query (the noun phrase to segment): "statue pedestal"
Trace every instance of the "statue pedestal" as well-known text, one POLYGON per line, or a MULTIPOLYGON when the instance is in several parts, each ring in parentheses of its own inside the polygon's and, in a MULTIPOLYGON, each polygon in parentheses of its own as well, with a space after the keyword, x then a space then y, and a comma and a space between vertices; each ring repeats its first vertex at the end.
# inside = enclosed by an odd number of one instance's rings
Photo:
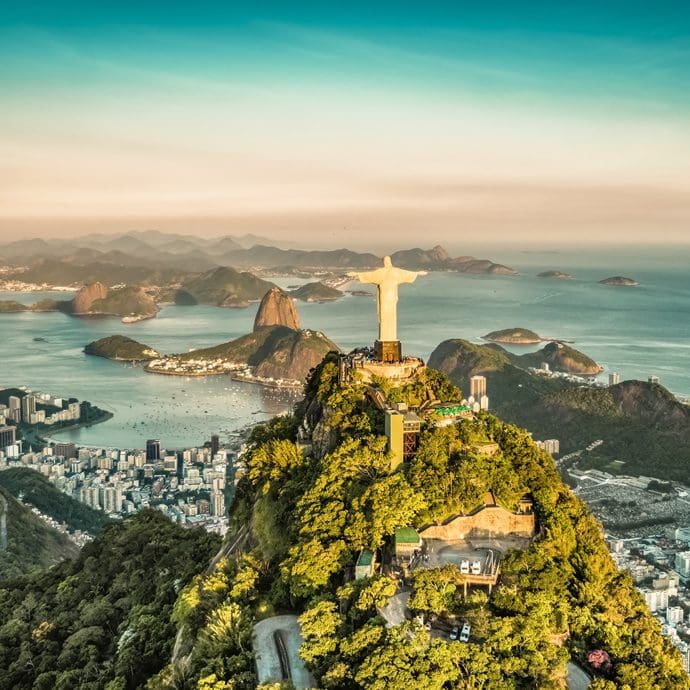
POLYGON ((402 357, 401 344, 399 340, 389 341, 383 341, 375 340, 375 352, 377 360, 381 362, 396 363, 402 361, 402 357))

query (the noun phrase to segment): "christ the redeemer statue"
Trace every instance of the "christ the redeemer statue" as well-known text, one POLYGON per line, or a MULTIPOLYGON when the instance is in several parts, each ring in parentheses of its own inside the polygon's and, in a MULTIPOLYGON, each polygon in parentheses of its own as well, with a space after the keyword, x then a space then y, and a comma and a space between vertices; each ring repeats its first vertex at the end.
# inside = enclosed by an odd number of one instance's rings
POLYGON ((389 256, 385 256, 383 260, 383 267, 369 272, 354 272, 347 274, 358 279, 361 283, 377 285, 377 312, 379 324, 379 342, 384 343, 397 341, 397 315, 398 285, 408 283, 413 283, 418 275, 426 275, 426 271, 410 271, 394 267, 389 256))

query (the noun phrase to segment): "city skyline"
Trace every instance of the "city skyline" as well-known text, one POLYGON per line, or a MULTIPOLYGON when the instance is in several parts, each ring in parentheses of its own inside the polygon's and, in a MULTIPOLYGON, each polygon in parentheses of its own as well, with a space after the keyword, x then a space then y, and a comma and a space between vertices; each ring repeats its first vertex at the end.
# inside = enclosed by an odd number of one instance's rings
POLYGON ((153 2, 142 9, 125 4, 37 3, 29 9, 11 2, 0 21, 0 82, 4 95, 0 124, 0 234, 6 239, 152 228, 201 234, 253 232, 300 241, 359 243, 377 231, 382 239, 423 233, 441 242, 462 233, 481 234, 482 241, 541 242, 545 232, 555 241, 687 242, 690 215, 689 12, 681 3, 610 3, 564 8, 533 2, 527 9, 500 2, 483 10, 465 4, 389 5, 340 7, 269 3, 249 6, 203 2, 188 10, 153 2))

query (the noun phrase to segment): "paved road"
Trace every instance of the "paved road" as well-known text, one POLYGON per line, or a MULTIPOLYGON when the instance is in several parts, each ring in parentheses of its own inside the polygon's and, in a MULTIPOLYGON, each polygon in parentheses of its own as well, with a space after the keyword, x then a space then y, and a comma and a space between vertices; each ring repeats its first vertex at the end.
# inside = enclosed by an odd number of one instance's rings
POLYGON ((274 638, 274 632, 282 631, 290 669, 292 682, 297 690, 302 690, 316 687, 316 682, 299 656, 299 648, 302 642, 302 638, 297 617, 292 615, 284 615, 274 617, 261 621, 254 626, 254 636, 253 647, 255 652, 257 671, 259 683, 279 682, 283 679, 279 653, 274 638))

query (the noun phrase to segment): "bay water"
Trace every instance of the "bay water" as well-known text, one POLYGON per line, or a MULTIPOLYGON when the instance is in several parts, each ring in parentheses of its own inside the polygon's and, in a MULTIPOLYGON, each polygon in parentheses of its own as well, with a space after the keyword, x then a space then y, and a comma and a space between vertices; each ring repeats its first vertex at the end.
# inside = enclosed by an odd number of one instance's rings
MULTIPOLYGON (((446 338, 464 338, 478 343, 489 331, 517 326, 531 329, 543 336, 567 340, 606 367, 603 377, 616 370, 623 379, 658 376, 664 385, 679 396, 690 396, 690 286, 688 253, 639 251, 623 257, 612 248, 608 254, 585 252, 508 252, 491 258, 511 265, 520 272, 515 276, 433 273, 419 277, 414 284, 401 286, 398 307, 399 335, 405 352, 426 358, 446 338), (629 275, 641 283, 633 288, 604 286, 597 281, 615 274, 629 275), (538 278, 536 273, 551 269, 566 271, 575 276, 568 280, 538 278)), ((244 309, 226 309, 200 305, 192 307, 165 306, 156 318, 126 325, 115 318, 74 318, 58 313, 0 314, 0 387, 23 386, 60 396, 86 399, 114 413, 113 419, 91 427, 56 433, 56 437, 87 445, 126 448, 142 448, 147 438, 158 438, 167 449, 199 445, 218 432, 224 441, 233 431, 291 408, 295 394, 231 380, 228 375, 203 378, 172 377, 145 373, 140 367, 85 355, 82 348, 92 340, 117 333, 127 335, 161 352, 174 353, 225 342, 251 331, 257 305, 244 309)), ((303 327, 321 331, 345 350, 373 343, 377 333, 375 298, 348 295, 333 303, 297 303, 303 327)), ((0 298, 32 303, 44 297, 70 298, 69 293, 0 293, 0 298)), ((272 279, 282 287, 306 282, 286 276, 272 279)), ((536 347, 511 346, 511 351, 528 352, 536 347)))

